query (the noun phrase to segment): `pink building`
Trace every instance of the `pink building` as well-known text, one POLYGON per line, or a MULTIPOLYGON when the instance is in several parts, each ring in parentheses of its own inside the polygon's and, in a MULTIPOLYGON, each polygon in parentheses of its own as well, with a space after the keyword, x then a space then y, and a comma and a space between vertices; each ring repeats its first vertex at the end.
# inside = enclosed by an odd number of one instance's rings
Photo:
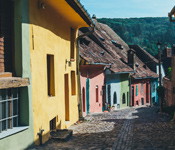
POLYGON ((151 79, 140 79, 134 80, 132 77, 131 84, 131 106, 136 106, 136 105, 140 106, 141 105, 150 104, 151 100, 150 101, 151 96, 151 92, 150 94, 151 88, 151 79))
POLYGON ((83 117, 87 115, 88 113, 101 112, 103 112, 102 111, 104 104, 103 99, 103 95, 104 77, 105 79, 104 70, 105 65, 99 65, 93 64, 95 65, 88 65, 82 66, 80 67, 81 77, 81 87, 82 101, 82 105, 83 117))
POLYGON ((139 59, 138 55, 136 55, 135 49, 131 49, 136 47, 131 46, 129 47, 133 47, 129 50, 128 51, 128 63, 130 67, 134 69, 134 73, 132 74, 131 75, 131 106, 139 106, 149 104, 151 104, 156 101, 156 98, 152 99, 152 97, 151 93, 155 93, 156 91, 156 85, 155 83, 151 90, 151 82, 158 78, 158 74, 157 74, 149 69, 146 63, 142 62, 141 58, 142 59, 144 58, 140 57, 139 59))

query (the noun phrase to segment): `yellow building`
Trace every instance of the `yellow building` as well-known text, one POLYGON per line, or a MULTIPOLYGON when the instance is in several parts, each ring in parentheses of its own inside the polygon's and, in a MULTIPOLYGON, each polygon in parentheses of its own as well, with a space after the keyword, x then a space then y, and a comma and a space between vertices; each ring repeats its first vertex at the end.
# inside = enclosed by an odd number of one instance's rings
POLYGON ((78 72, 77 68, 78 62, 78 53, 76 47, 77 30, 81 27, 87 27, 94 24, 90 17, 82 6, 78 0, 29 0, 29 6, 30 41, 30 60, 32 79, 32 91, 33 107, 34 135, 35 145, 40 143, 38 134, 43 130, 42 139, 43 144, 49 139, 50 135, 50 131, 57 129, 62 129, 67 128, 74 123, 79 119, 78 104, 78 72))

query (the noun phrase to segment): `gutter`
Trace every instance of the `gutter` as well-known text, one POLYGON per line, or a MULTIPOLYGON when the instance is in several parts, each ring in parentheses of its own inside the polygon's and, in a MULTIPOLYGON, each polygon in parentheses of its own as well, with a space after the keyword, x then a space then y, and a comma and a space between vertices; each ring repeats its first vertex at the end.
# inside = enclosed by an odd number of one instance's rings
POLYGON ((83 116, 82 104, 81 89, 80 74, 80 68, 79 70, 80 66, 80 62, 79 47, 79 40, 85 36, 87 36, 93 34, 93 33, 95 29, 95 23, 91 24, 91 26, 92 30, 89 32, 85 33, 81 35, 76 38, 76 47, 77 53, 76 58, 77 62, 76 60, 77 65, 76 63, 77 68, 77 72, 78 80, 77 79, 78 86, 77 84, 78 90, 78 106, 79 114, 79 118, 82 118, 83 116))
POLYGON ((88 65, 101 65, 110 66, 112 64, 102 63, 88 63, 88 65))
POLYGON ((135 79, 152 79, 154 77, 149 76, 151 77, 146 77, 134 78, 135 79))
POLYGON ((131 73, 135 73, 135 71, 132 71, 128 72, 118 72, 114 74, 122 74, 131 73))

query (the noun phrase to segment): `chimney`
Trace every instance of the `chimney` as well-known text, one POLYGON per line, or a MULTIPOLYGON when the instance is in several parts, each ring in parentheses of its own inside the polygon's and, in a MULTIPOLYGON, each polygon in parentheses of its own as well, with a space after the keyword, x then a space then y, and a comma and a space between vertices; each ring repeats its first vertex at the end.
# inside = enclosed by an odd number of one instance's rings
POLYGON ((0 35, 0 72, 4 72, 5 71, 4 62, 4 37, 1 37, 0 35))
POLYGON ((127 52, 128 58, 128 65, 135 70, 135 51, 132 49, 128 50, 128 54, 127 52))
POLYGON ((162 57, 171 57, 172 55, 172 49, 166 46, 164 50, 162 55, 164 56, 162 57))
POLYGON ((167 47, 167 57, 171 57, 172 55, 172 49, 167 47))

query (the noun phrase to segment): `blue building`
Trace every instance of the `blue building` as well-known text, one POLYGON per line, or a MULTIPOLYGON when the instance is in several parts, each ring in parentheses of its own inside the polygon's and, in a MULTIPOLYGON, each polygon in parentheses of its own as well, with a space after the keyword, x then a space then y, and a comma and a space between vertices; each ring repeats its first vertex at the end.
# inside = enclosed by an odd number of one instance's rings
POLYGON ((158 78, 152 78, 151 81, 151 103, 153 104, 157 103, 158 105, 159 103, 158 95, 156 89, 158 86, 158 78))

